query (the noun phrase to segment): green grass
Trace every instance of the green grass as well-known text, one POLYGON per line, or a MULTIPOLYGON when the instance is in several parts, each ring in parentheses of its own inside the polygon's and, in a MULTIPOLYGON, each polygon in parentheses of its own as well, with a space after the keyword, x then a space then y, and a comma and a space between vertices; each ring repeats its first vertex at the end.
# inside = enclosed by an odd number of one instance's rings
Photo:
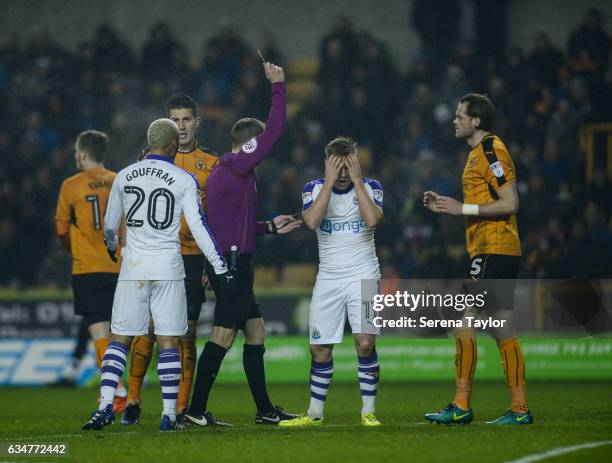
MULTIPOLYGON (((161 399, 157 388, 151 387, 144 391, 142 425, 124 428, 117 423, 99 432, 85 432, 79 430, 95 407, 96 389, 58 390, 26 388, 0 388, 0 442, 68 442, 70 456, 53 461, 117 462, 221 462, 228 461, 269 462, 408 461, 504 461, 565 446, 612 439, 612 389, 608 382, 530 382, 529 398, 536 422, 533 426, 494 427, 483 424, 484 420, 498 417, 508 405, 508 395, 502 382, 477 382, 473 400, 475 420, 470 426, 451 427, 430 425, 422 419, 423 412, 440 410, 452 397, 453 385, 446 383, 385 383, 384 378, 379 391, 378 415, 385 425, 380 428, 362 428, 359 424, 360 398, 357 384, 340 383, 332 384, 327 404, 325 425, 311 429, 282 429, 277 427, 253 425, 254 409, 247 386, 238 385, 218 385, 213 391, 209 408, 221 418, 235 424, 233 428, 191 428, 180 433, 158 433, 161 399)), ((270 385, 272 400, 292 411, 304 411, 308 402, 308 385, 270 385)), ((612 445, 585 450, 546 460, 552 462, 573 461, 612 462, 612 445)), ((0 461, 41 461, 41 457, 33 458, 0 456, 0 461)))

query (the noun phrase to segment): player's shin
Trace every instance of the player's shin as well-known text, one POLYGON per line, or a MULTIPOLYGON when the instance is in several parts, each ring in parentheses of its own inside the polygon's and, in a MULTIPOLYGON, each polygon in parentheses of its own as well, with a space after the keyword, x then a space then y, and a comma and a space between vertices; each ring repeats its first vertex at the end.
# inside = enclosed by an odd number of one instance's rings
POLYGON ((128 350, 128 346, 122 344, 118 342, 114 341, 109 344, 102 361, 101 376, 100 400, 99 409, 103 410, 109 405, 113 403, 116 389, 125 369, 128 350))
POLYGON ((180 339, 179 344, 179 350, 181 362, 181 370, 182 370, 180 379, 177 403, 177 409, 179 413, 181 413, 188 408, 191 389, 196 363, 196 347, 195 338, 190 337, 186 339, 180 339))
POLYGON ((132 347, 130 362, 130 375, 129 380, 128 403, 140 403, 142 384, 151 360, 153 351, 154 341, 150 340, 147 336, 137 336, 134 340, 132 347))
POLYGON ((169 349, 160 350, 157 371, 161 386, 163 402, 163 415, 168 416, 172 421, 176 421, 176 406, 178 394, 180 375, 181 377, 181 364, 178 349, 171 348, 169 349))
POLYGON ((358 356, 358 377, 362 401, 362 416, 371 413, 375 413, 375 403, 379 379, 380 369, 377 354, 375 350, 367 357, 358 356))
POLYGON ((456 372, 456 391, 453 402, 460 408, 467 411, 470 407, 470 403, 474 373, 476 368, 477 358, 477 344, 474 330, 460 330, 455 334, 456 350, 455 360, 456 372))
POLYGON ((528 406, 525 382, 525 360, 517 337, 498 341, 498 347, 501 353, 502 363, 507 382, 511 395, 511 408, 513 412, 524 413, 528 411, 528 406))
POLYGON ((271 402, 268 395, 266 386, 264 360, 263 359, 265 349, 263 345, 258 345, 244 344, 243 353, 243 366, 254 401, 255 401, 258 412, 265 414, 273 411, 274 407, 271 402))
POLYGON ((201 415, 205 412, 210 391, 217 375, 224 357, 227 351, 221 346, 208 340, 198 361, 197 370, 193 394, 189 410, 189 414, 193 416, 201 415))
POLYGON ((333 374, 333 359, 328 362, 322 363, 312 361, 310 373, 310 386, 311 396, 310 405, 307 413, 310 418, 314 419, 323 418, 324 414, 324 406, 333 374))

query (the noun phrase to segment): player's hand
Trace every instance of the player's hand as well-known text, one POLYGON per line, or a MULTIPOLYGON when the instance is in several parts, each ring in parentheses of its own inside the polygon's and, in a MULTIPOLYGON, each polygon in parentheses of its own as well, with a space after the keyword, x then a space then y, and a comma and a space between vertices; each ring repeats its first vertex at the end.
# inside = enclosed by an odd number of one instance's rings
POLYGON ((286 234, 300 227, 302 223, 302 220, 297 219, 292 215, 280 215, 272 219, 271 224, 273 224, 273 229, 275 230, 274 234, 286 234))
POLYGON ((230 271, 225 272, 225 273, 217 275, 220 287, 220 291, 226 293, 235 293, 237 288, 236 278, 234 276, 230 271))
POLYGON ((462 208, 463 204, 456 200, 452 198, 443 196, 439 196, 435 201, 431 210, 437 213, 441 213, 453 215, 462 215, 462 208))
POLYGON ((267 79, 272 83, 281 82, 285 82, 285 77, 283 68, 268 62, 263 63, 265 74, 267 79))
POLYGON ((344 158, 344 165, 346 165, 349 176, 352 182, 355 183, 361 181, 362 177, 361 170, 358 158, 356 154, 351 154, 344 158))
POLYGON ((117 262, 118 262, 116 255, 116 249, 112 250, 109 248, 107 243, 106 239, 104 239, 104 243, 107 249, 108 254, 111 260, 116 263, 117 262))
POLYGON ((331 156, 326 159, 325 164, 325 183, 334 184, 338 178, 341 170, 344 164, 344 160, 337 156, 331 156))
POLYGON ((117 263, 118 261, 116 255, 116 250, 110 250, 108 247, 107 250, 109 256, 113 262, 117 263))
POLYGON ((424 193, 423 200, 423 206, 433 211, 433 207, 435 203, 435 202, 440 196, 440 195, 432 191, 427 191, 424 193))
POLYGON ((212 290, 212 285, 211 287, 210 281, 206 272, 204 270, 202 277, 202 285, 205 289, 209 291, 212 290))

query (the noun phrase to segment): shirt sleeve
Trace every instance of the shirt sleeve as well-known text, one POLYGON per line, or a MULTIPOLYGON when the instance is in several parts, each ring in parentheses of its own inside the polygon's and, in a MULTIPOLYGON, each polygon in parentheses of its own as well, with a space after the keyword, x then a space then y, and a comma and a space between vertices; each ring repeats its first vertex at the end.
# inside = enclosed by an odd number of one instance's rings
POLYGON ((365 189, 366 190, 376 205, 381 209, 383 208, 383 196, 384 196, 382 184, 378 180, 366 178, 363 183, 370 187, 365 189))
POLYGON ((284 131, 286 118, 286 109, 285 86, 284 82, 272 83, 272 93, 271 104, 266 127, 263 133, 242 145, 240 152, 227 154, 223 157, 223 162, 227 163, 233 171, 242 176, 248 175, 269 153, 284 131))
POLYGON ((71 211, 71 206, 69 198, 69 187, 64 180, 61 187, 56 208, 56 214, 55 218, 56 224, 56 232, 59 237, 69 234, 70 229, 71 211))
POLYGON ((112 185, 110 194, 104 219, 104 236, 107 247, 111 250, 116 250, 118 246, 118 232, 123 211, 120 184, 120 179, 116 177, 112 185))
POLYGON ((199 193, 199 186, 195 177, 192 182, 188 182, 183 203, 183 210, 186 220, 193 235, 198 245, 203 252, 206 258, 213 267, 216 274, 222 274, 228 271, 225 261, 209 227, 201 208, 201 197, 199 193))
POLYGON ((488 184, 497 192, 507 184, 516 180, 516 174, 513 162, 507 150, 503 144, 496 143, 491 140, 486 140, 483 143, 483 148, 488 165, 483 175, 488 184))
POLYGON ((267 234, 267 229, 266 231, 267 226, 267 222, 265 221, 258 221, 256 224, 256 236, 261 236, 267 234))
POLYGON ((321 188, 316 186, 321 184, 317 180, 306 183, 303 189, 302 195, 303 211, 307 210, 314 202, 321 188))

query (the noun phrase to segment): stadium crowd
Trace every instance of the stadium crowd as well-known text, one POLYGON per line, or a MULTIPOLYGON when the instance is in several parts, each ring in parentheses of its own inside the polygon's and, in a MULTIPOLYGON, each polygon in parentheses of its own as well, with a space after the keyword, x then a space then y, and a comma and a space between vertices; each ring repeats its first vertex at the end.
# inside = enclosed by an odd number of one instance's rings
MULTIPOLYGON (((352 135, 359 143, 364 174, 380 180, 385 190, 385 217, 376 234, 377 249, 384 277, 440 277, 463 276, 467 258, 462 220, 432 214, 421 206, 425 189, 461 199, 461 175, 469 148, 453 136, 452 122, 457 100, 467 92, 487 93, 497 106, 495 131, 506 142, 517 168, 521 206, 519 220, 523 251, 521 277, 609 277, 612 271, 612 191, 605 169, 595 169, 590 183, 586 181, 585 157, 579 146, 579 128, 585 123, 612 119, 612 71, 610 67, 610 41, 599 12, 592 9, 569 35, 566 51, 557 49, 544 31, 537 35, 532 49, 524 50, 511 45, 495 55, 482 54, 478 43, 459 42, 454 49, 425 48, 406 74, 399 72, 386 45, 367 32, 355 30, 347 19, 340 18, 321 42, 316 90, 294 116, 273 155, 257 170, 261 218, 300 211, 302 186, 308 181, 323 176, 323 146, 336 134, 352 135)), ((109 133, 112 153, 106 167, 116 170, 134 161, 145 142, 142 137, 147 123, 163 114, 164 100, 177 91, 196 96, 205 122, 198 140, 219 153, 229 150, 228 128, 240 117, 251 116, 265 120, 269 93, 257 54, 228 26, 206 42, 202 57, 192 57, 178 38, 164 22, 154 26, 141 50, 135 51, 108 25, 99 26, 92 40, 81 44, 77 50, 66 50, 41 30, 25 38, 16 33, 0 49, 0 172, 0 254, 3 258, 0 287, 68 286, 70 266, 54 235, 54 212, 60 182, 75 169, 72 142, 80 131, 91 127, 109 133)), ((315 235, 305 230, 280 239, 261 238, 255 262, 280 268, 292 262, 317 262, 315 235)), ((258 46, 267 60, 286 66, 291 58, 282 56, 272 36, 263 36, 258 46)), ((286 78, 291 89, 291 71, 286 78)))

